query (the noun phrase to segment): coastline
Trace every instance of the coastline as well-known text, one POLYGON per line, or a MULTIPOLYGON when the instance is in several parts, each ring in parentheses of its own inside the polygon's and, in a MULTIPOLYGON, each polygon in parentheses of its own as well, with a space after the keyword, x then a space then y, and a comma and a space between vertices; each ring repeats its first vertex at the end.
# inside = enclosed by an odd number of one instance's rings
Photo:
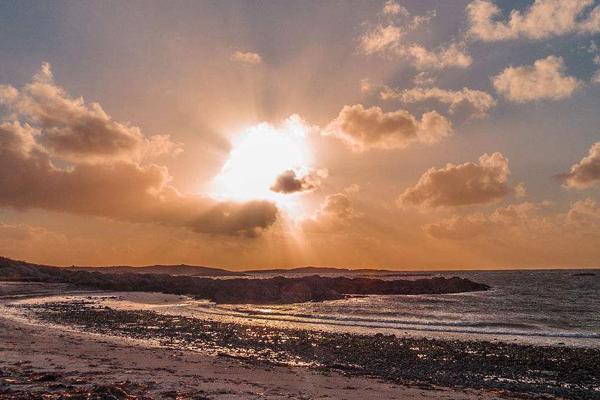
MULTIPOLYGON (((182 346, 191 330, 175 329, 191 322, 179 318, 175 320, 151 314, 135 314, 137 327, 129 331, 123 328, 132 322, 124 311, 110 310, 101 319, 93 313, 104 308, 88 309, 88 305, 71 303, 67 305, 72 322, 56 319, 58 326, 31 320, 16 320, 5 313, 0 317, 3 361, 1 368, 5 375, 11 371, 24 377, 25 367, 33 371, 59 371, 61 377, 56 379, 69 390, 78 390, 78 386, 71 383, 73 376, 101 372, 92 384, 129 381, 143 386, 129 386, 123 390, 142 393, 150 398, 169 398, 160 393, 178 391, 180 398, 328 398, 365 398, 370 395, 379 398, 434 398, 445 397, 451 399, 490 398, 530 398, 535 393, 525 387, 517 387, 515 382, 488 387, 475 382, 429 381, 417 378, 436 372, 418 369, 436 364, 415 364, 412 379, 387 376, 331 362, 309 368, 301 365, 311 365, 301 353, 295 360, 260 357, 268 352, 269 346, 256 353, 253 342, 229 340, 232 352, 217 350, 218 346, 207 352, 215 342, 206 338, 195 342, 198 346, 182 346), (90 320, 105 324, 104 330, 90 324, 90 320), (246 349, 246 354, 235 353, 241 348, 246 349), (165 323, 160 329, 151 328, 158 324, 165 323), (96 334, 83 333, 82 330, 96 331, 96 334), (86 362, 92 354, 96 354, 91 362, 86 362), (58 354, 61 360, 62 365, 56 362, 58 354), (29 363, 16 365, 24 360, 29 363), (73 321, 78 328, 72 329, 73 321), (174 371, 165 375, 165 370, 174 371)), ((356 351, 368 351, 373 343, 371 339, 355 341, 357 337, 341 335, 331 342, 332 337, 326 335, 316 341, 318 348, 328 339, 330 345, 344 346, 344 342, 337 339, 347 337, 346 345, 359 346, 356 351)), ((439 342, 424 339, 420 341, 422 357, 435 357, 439 342)), ((220 330, 210 323, 198 320, 191 323, 202 323, 206 332, 214 335, 232 328, 227 326, 220 330)), ((503 352, 499 343, 488 343, 483 349, 491 355, 503 352)), ((449 347, 445 350, 463 352, 464 348, 454 342, 446 341, 449 347)), ((547 392, 540 398, 561 398, 569 393, 547 392)), ((585 398, 586 393, 574 391, 567 398, 585 398)), ((254 330, 265 336, 274 335, 278 330, 254 330)), ((166 295, 156 295, 154 303, 165 303, 166 295)), ((136 295, 141 305, 153 297, 136 295)), ((30 390, 46 390, 38 382, 30 390)), ((288 350, 299 346, 291 339, 288 350)), ((28 385, 8 385, 14 390, 28 385)), ((198 325, 191 325, 192 332, 198 332, 198 325)), ((381 334, 376 340, 391 340, 381 334)), ((46 305, 41 307, 40 311, 52 309, 46 305)), ((439 364, 438 368, 443 369, 449 366, 439 364)))
POLYGON ((198 351, 186 351, 160 346, 149 341, 127 339, 115 336, 81 332, 71 328, 15 318, 0 312, 0 399, 29 399, 44 395, 46 399, 57 399, 67 395, 91 396, 85 398, 100 399, 109 394, 115 398, 164 399, 324 399, 341 398, 355 400, 367 398, 398 399, 414 398, 427 399, 445 398, 452 400, 515 398, 495 391, 482 391, 414 385, 402 385, 371 378, 346 375, 342 372, 317 370, 301 367, 284 366, 248 359, 209 355, 198 351))

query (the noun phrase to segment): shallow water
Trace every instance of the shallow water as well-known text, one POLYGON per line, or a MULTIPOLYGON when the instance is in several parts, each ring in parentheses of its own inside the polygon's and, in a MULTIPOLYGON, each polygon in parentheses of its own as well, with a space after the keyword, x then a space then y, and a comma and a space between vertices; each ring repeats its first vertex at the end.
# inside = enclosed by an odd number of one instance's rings
MULTIPOLYGON (((531 344, 600 347, 600 270, 574 271, 501 271, 434 273, 433 275, 463 277, 491 285, 493 289, 486 292, 438 295, 365 296, 335 301, 283 305, 219 305, 205 301, 200 301, 181 296, 147 295, 140 293, 119 293, 119 298, 103 298, 102 303, 118 309, 152 309, 163 313, 184 315, 225 322, 233 322, 326 331, 364 334, 383 333, 404 336, 418 336, 472 340, 496 340, 531 344), (578 276, 582 271, 593 276, 578 276)), ((400 279, 396 276, 383 279, 400 279)), ((407 279, 424 278, 412 276, 407 279)))
POLYGON ((214 319, 231 320, 246 320, 329 330, 368 333, 382 331, 408 335, 447 336, 469 339, 477 338, 506 340, 545 344, 559 344, 600 347, 600 271, 553 271, 496 271, 435 273, 442 276, 460 276, 491 285, 494 289, 484 292, 443 295, 377 296, 355 297, 344 300, 286 305, 217 305, 202 301, 189 303, 184 307, 185 312, 214 319), (596 274, 592 276, 577 276, 582 272, 596 274))

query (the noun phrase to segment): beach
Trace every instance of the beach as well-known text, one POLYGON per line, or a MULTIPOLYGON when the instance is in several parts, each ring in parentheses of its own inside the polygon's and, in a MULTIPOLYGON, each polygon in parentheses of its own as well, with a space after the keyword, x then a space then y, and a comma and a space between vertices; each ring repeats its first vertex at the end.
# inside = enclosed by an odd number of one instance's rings
POLYGON ((34 398, 35 392, 44 398, 64 398, 65 393, 90 396, 80 398, 123 398, 240 399, 245 398, 363 399, 369 397, 385 399, 430 398, 464 399, 481 398, 590 398, 597 395, 598 372, 593 370, 600 353, 594 349, 548 348, 451 341, 440 342, 427 339, 398 338, 381 335, 368 336, 320 334, 236 324, 226 324, 160 313, 146 308, 162 304, 177 303, 179 297, 159 294, 136 294, 73 293, 61 285, 21 284, 2 300, 0 366, 2 372, 0 398, 11 399, 34 398), (501 363, 490 363, 498 368, 478 367, 483 352, 483 357, 510 357, 512 380, 507 378, 501 363), (395 358, 397 370, 393 365, 377 365, 377 356, 370 361, 354 357, 357 353, 367 357, 377 354, 376 347, 395 358), (461 354, 461 365, 439 363, 453 354, 461 354), (533 371, 539 363, 550 359, 545 371, 533 371), (415 357, 410 357, 399 350, 402 346, 415 357), (477 380, 477 370, 480 377, 487 374, 490 380, 477 380), (475 358, 470 359, 467 347, 475 358), (120 301, 124 308, 115 307, 120 301), (572 369, 576 363, 579 371, 572 369))
POLYGON ((142 398, 237 399, 281 399, 288 398, 321 399, 332 398, 363 399, 367 396, 392 399, 413 398, 431 399, 443 397, 451 399, 496 398, 496 394, 438 388, 398 385, 373 379, 350 376, 335 372, 316 371, 303 367, 289 367, 224 356, 208 356, 204 353, 178 350, 142 340, 133 340, 116 336, 79 332, 64 327, 42 324, 3 313, 0 317, 0 367, 2 371, 0 399, 30 399, 37 393, 51 396, 46 398, 59 398, 66 393, 104 393, 112 391, 142 398))

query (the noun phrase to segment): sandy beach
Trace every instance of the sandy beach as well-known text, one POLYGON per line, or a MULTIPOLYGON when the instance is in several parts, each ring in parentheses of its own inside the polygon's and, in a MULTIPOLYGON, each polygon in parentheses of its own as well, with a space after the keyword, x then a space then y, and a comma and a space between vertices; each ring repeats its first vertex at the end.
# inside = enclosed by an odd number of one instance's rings
MULTIPOLYGON (((165 347, 149 341, 89 333, 18 317, 4 306, 18 298, 14 294, 2 300, 3 311, 0 315, 0 399, 19 399, 42 398, 46 399, 71 398, 159 399, 166 398, 189 399, 363 399, 367 398, 388 399, 435 399, 516 398, 507 393, 415 385, 399 385, 376 379, 347 375, 336 371, 275 365, 250 359, 208 355, 200 351, 185 351, 165 347), (88 397, 66 397, 65 393, 75 394, 88 397)), ((22 292, 26 284, 19 284, 20 296, 27 296, 22 292)), ((39 292, 39 284, 31 287, 39 292)), ((51 289, 44 294, 52 294, 51 289)))

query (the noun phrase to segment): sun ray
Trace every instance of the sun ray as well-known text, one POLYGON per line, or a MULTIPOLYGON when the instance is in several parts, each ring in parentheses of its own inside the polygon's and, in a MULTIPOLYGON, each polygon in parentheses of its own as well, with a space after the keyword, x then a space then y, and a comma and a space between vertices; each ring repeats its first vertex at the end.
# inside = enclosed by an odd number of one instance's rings
POLYGON ((301 171, 310 169, 312 161, 312 155, 307 141, 308 127, 298 116, 291 116, 277 127, 267 123, 263 123, 247 128, 234 138, 233 147, 227 160, 213 182, 213 196, 239 201, 262 199, 274 201, 289 214, 295 214, 299 212, 296 202, 298 194, 288 194, 276 193, 270 189, 280 174, 287 170, 301 171))

